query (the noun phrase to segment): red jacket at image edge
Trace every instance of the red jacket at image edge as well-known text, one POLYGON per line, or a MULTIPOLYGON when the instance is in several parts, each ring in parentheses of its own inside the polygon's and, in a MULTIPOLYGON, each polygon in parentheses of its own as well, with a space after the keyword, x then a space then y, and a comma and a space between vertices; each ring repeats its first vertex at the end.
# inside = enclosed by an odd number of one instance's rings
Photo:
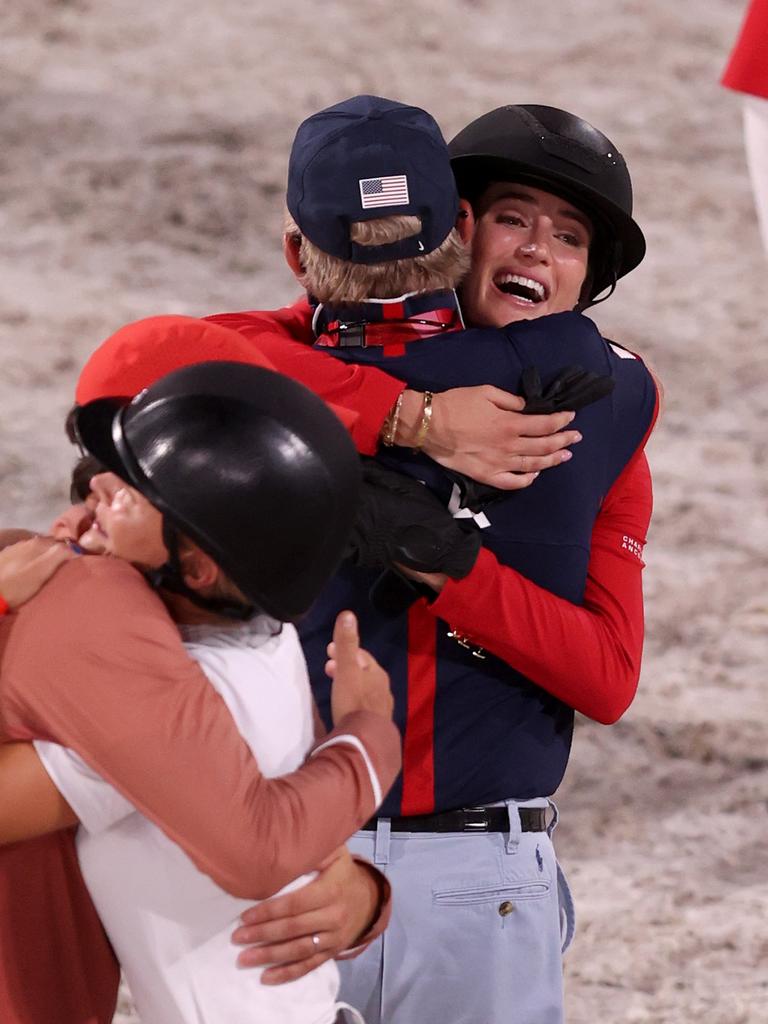
POLYGON ((724 86, 745 93, 768 99, 768 0, 751 0, 721 81, 724 86))

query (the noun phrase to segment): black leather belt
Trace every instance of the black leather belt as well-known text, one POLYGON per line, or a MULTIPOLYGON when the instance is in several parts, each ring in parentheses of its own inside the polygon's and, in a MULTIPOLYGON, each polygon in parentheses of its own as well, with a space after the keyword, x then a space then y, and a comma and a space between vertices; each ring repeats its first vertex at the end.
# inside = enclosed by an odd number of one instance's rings
MULTIPOLYGON (((506 806, 466 808, 430 815, 389 818, 391 831, 396 832, 435 833, 464 832, 509 832, 509 818, 506 806)), ((547 827, 547 808, 518 808, 522 832, 544 832, 547 827)), ((378 818, 374 817, 362 826, 362 830, 373 831, 377 830, 378 818)))

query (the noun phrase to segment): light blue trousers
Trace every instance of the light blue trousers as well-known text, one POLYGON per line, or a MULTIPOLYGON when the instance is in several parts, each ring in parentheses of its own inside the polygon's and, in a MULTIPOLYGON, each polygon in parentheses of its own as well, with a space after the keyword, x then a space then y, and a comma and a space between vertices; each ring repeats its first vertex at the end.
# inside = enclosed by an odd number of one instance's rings
POLYGON ((509 800, 510 820, 519 826, 508 833, 419 834, 390 832, 388 819, 380 820, 377 832, 358 832, 349 842, 350 850, 373 861, 392 883, 394 898, 392 921, 386 931, 361 957, 339 963, 342 983, 340 997, 360 1010, 369 1024, 563 1024, 562 952, 573 935, 573 908, 565 880, 557 864, 551 840, 557 813, 548 832, 520 832, 517 806, 547 806, 546 799, 518 803, 509 800))

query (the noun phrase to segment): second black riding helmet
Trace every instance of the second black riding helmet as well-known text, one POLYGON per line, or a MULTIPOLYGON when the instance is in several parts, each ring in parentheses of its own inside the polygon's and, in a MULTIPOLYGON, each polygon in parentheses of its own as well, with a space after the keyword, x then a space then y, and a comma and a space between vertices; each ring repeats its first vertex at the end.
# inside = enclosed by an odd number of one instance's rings
POLYGON ((360 486, 360 462, 348 432, 323 401, 303 386, 270 370, 233 362, 208 362, 180 369, 160 379, 127 405, 104 399, 91 402, 77 410, 77 430, 84 447, 104 465, 142 493, 172 525, 204 549, 257 608, 282 621, 293 621, 307 611, 341 560, 356 513, 360 486))
POLYGON ((492 181, 510 181, 542 188, 571 202, 589 216, 596 229, 590 255, 591 278, 588 299, 593 299, 638 265, 644 257, 646 247, 643 233, 632 217, 633 200, 631 179, 624 158, 611 141, 586 121, 564 110, 542 105, 508 105, 491 111, 472 122, 448 144, 460 196, 474 202, 492 181))

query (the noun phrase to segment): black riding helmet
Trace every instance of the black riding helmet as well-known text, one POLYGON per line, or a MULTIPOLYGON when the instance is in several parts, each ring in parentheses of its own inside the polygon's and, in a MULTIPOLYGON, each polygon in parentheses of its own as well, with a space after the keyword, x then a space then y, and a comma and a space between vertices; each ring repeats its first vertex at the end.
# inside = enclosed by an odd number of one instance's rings
POLYGON ((508 105, 491 111, 472 122, 448 144, 460 195, 474 204, 492 181, 510 181, 532 185, 561 196, 587 214, 593 222, 595 234, 590 250, 590 268, 585 297, 590 303, 605 289, 615 287, 616 280, 635 268, 643 259, 646 247, 644 235, 632 216, 632 184, 624 159, 610 140, 586 121, 564 110, 542 105, 508 105))
POLYGON ((127 404, 109 399, 94 400, 76 410, 76 430, 86 450, 141 493, 164 514, 165 525, 182 532, 207 552, 256 608, 282 621, 293 621, 307 611, 341 560, 356 512, 360 481, 359 457, 346 430, 322 400, 300 384, 264 368, 230 362, 207 362, 183 368, 162 378, 127 404))

